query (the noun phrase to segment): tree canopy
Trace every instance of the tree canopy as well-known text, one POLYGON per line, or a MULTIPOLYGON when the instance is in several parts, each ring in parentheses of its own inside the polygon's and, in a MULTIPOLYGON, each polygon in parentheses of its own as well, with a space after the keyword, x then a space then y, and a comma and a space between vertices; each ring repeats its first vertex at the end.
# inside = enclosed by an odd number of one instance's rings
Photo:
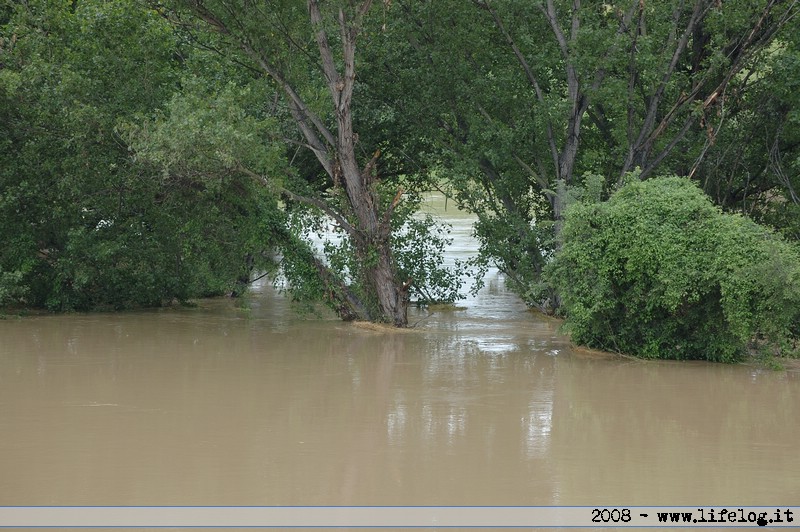
MULTIPOLYGON (((574 254, 579 215, 614 221, 623 199, 684 193, 702 220, 725 220, 695 227, 704 243, 758 232, 740 218, 725 217, 682 184, 672 192, 619 187, 630 174, 645 182, 657 175, 681 175, 694 182, 724 211, 737 212, 774 228, 790 241, 800 237, 799 1, 719 2, 715 0, 630 1, 593 3, 562 0, 361 0, 251 1, 243 0, 28 0, 1 4, 0 30, 0 304, 23 304, 61 310, 153 305, 205 295, 240 292, 256 270, 284 278, 295 299, 324 302, 344 319, 362 319, 406 326, 409 301, 453 301, 459 297, 461 273, 441 265, 447 233, 434 219, 415 216, 422 192, 439 188, 477 216, 475 231, 481 242, 479 265, 496 264, 528 304, 552 313, 563 302, 574 323, 582 323, 584 300, 566 286, 563 265, 574 254), (567 214, 578 189, 599 202, 567 214), (336 236, 318 247, 310 236, 328 227, 336 236)), ((743 315, 765 316, 761 303, 729 303, 732 286, 715 277, 720 307, 691 310, 736 323, 717 358, 729 359, 746 334, 764 335, 766 329, 743 315)), ((642 281, 627 296, 677 289, 658 312, 673 313, 700 290, 633 268, 642 281)), ((655 317, 648 324, 657 339, 644 339, 649 355, 668 349, 667 334, 692 335, 678 326, 658 332, 655 317)), ((754 242, 751 268, 778 268, 754 242)), ((713 263, 731 283, 756 273, 713 263)), ((630 227, 659 223, 644 210, 631 210, 630 227)), ((608 347, 588 326, 575 325, 577 338, 608 347)), ((779 243, 773 252, 790 257, 792 244, 779 243)), ((701 249, 690 260, 712 260, 701 249)))
POLYGON ((745 169, 726 165, 737 177, 723 175, 709 162, 724 157, 733 164, 737 144, 732 136, 750 134, 753 118, 766 128, 776 130, 752 105, 777 101, 768 83, 791 84, 786 68, 789 44, 796 40, 798 3, 765 1, 744 3, 697 1, 588 3, 548 0, 536 2, 477 0, 469 2, 407 2, 392 2, 393 17, 382 46, 367 68, 378 72, 385 107, 395 109, 393 127, 418 139, 403 137, 404 153, 416 154, 420 166, 447 176, 457 198, 480 218, 477 227, 484 255, 498 264, 529 304, 544 308, 544 300, 554 303, 553 294, 539 281, 542 269, 554 251, 564 207, 562 190, 581 181, 585 172, 603 175, 607 191, 637 167, 642 180, 657 172, 692 176, 732 208, 742 208, 741 197, 749 202, 787 190, 786 146, 782 146, 782 166, 766 167, 759 184, 747 180, 745 169))
POLYGON ((10 4, 0 36, 0 131, 0 241, 0 304, 17 302, 59 310, 144 306, 232 290, 236 279, 247 272, 246 256, 259 257, 273 245, 273 224, 279 225, 276 204, 252 187, 223 178, 214 187, 165 179, 156 168, 137 162, 119 129, 125 121, 136 121, 168 103, 186 70, 184 52, 170 26, 154 12, 135 1, 97 2, 58 2, 45 0, 10 4))

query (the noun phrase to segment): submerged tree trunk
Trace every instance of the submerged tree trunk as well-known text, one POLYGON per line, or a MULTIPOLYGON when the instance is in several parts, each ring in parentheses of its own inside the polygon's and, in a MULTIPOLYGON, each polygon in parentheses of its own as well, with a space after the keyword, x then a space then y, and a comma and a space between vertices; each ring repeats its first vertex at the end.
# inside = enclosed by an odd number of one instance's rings
MULTIPOLYGON (((229 3, 216 0, 181 0, 200 18, 209 24, 213 29, 231 39, 260 69, 280 87, 295 123, 305 140, 305 146, 311 150, 336 187, 342 187, 347 200, 344 209, 319 197, 304 196, 282 189, 282 193, 292 200, 315 206, 333 218, 352 242, 361 270, 355 273, 364 288, 364 300, 358 301, 354 291, 339 285, 319 261, 314 264, 323 282, 339 295, 331 303, 343 319, 359 319, 390 323, 398 327, 406 327, 407 293, 411 280, 404 282, 398 279, 391 244, 391 217, 402 195, 400 190, 390 205, 382 208, 374 170, 379 151, 362 168, 356 157, 356 138, 352 122, 352 99, 356 75, 355 62, 356 41, 373 0, 362 0, 358 2, 341 2, 338 11, 329 6, 328 10, 336 19, 324 20, 319 0, 307 0, 309 21, 317 46, 320 69, 332 101, 336 130, 329 129, 324 120, 308 105, 283 66, 270 53, 254 44, 265 37, 263 26, 249 23, 248 17, 261 15, 258 10, 250 10, 247 3, 234 8, 229 3), (337 28, 339 50, 335 53, 329 39, 326 22, 337 28), (343 287, 347 296, 341 294, 343 287)), ((286 53, 293 53, 298 44, 284 27, 289 48, 286 53)))
POLYGON ((341 179, 356 222, 349 232, 359 260, 364 265, 363 276, 370 298, 374 297, 379 307, 379 313, 368 317, 372 321, 389 322, 400 328, 407 326, 407 284, 398 280, 391 247, 391 216, 400 198, 401 192, 382 214, 380 198, 375 185, 374 167, 381 152, 376 152, 368 163, 361 169, 356 159, 355 150, 356 137, 353 131, 352 116, 352 100, 355 78, 355 50, 356 38, 361 29, 362 19, 370 7, 372 0, 366 0, 357 8, 352 21, 348 20, 342 8, 338 12, 342 51, 343 67, 340 73, 335 63, 326 32, 324 28, 318 0, 307 0, 312 24, 316 30, 316 37, 325 76, 335 109, 337 125, 335 152, 337 159, 334 164, 331 176, 336 184, 341 179))

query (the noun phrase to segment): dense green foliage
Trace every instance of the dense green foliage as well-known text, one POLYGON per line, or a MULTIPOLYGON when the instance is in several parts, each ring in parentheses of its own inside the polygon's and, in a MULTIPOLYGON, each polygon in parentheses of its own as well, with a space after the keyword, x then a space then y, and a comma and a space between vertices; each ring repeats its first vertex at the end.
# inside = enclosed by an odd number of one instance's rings
POLYGON ((584 173, 603 175, 606 189, 616 186, 624 174, 639 167, 642 180, 658 173, 692 176, 722 206, 750 211, 756 202, 770 222, 788 227, 796 217, 797 158, 796 113, 798 3, 692 1, 579 3, 566 0, 455 1, 397 1, 387 9, 385 30, 374 37, 377 46, 367 52, 368 84, 382 104, 378 128, 399 133, 392 146, 400 156, 410 154, 423 170, 446 178, 457 200, 480 218, 476 227, 484 259, 496 263, 529 304, 545 309, 554 296, 540 281, 542 268, 554 250, 565 199, 559 193, 558 183, 581 185, 584 173), (773 197, 786 196, 786 208, 774 209, 773 197))
MULTIPOLYGON (((795 334, 793 248, 743 218, 723 216, 698 195, 674 214, 626 211, 625 226, 642 234, 654 223, 664 234, 615 265, 626 273, 608 285, 564 281, 586 242, 575 215, 563 218, 576 190, 586 189, 574 212, 611 217, 635 185, 609 196, 632 170, 643 180, 660 173, 688 176, 719 206, 771 226, 790 240, 800 238, 800 40, 798 2, 719 2, 715 0, 583 3, 564 0, 275 1, 265 5, 244 0, 29 0, 0 2, 0 305, 30 305, 58 310, 129 307, 242 290, 253 271, 270 271, 299 300, 326 303, 344 318, 406 323, 405 305, 458 299, 465 265, 443 265, 447 228, 415 214, 422 193, 437 186, 475 214, 481 266, 495 264, 529 305, 551 312, 563 298, 578 341, 651 356, 735 358, 749 340, 777 346, 795 334), (677 262, 663 265, 657 249, 669 249, 677 262), (601 331, 617 318, 626 333, 601 331), (684 241, 664 227, 687 227, 684 241), (542 274, 558 255, 551 283, 542 274)), ((639 192, 673 202, 667 191, 639 192)), ((607 249, 602 247, 591 256, 600 265, 607 249)))
POLYGON ((547 273, 563 298, 568 327, 577 343, 650 358, 697 359, 732 362, 744 354, 751 342, 782 352, 793 349, 800 331, 800 249, 742 216, 722 213, 689 179, 670 177, 626 184, 605 202, 580 201, 568 209, 562 236, 564 244, 547 273))
POLYGON ((214 185, 165 179, 160 170, 136 161, 117 128, 126 121, 136 120, 167 103, 178 86, 182 72, 181 51, 171 27, 160 17, 134 0, 61 2, 43 0, 12 4, 6 23, 0 29, 3 44, 0 50, 0 202, 0 304, 21 304, 58 310, 126 307, 148 305, 232 290, 251 265, 270 246, 269 213, 276 209, 259 192, 230 180, 221 179, 214 185))
MULTIPOLYGON (((325 66, 326 53, 338 57, 342 53, 334 33, 329 36, 334 45, 316 43, 313 31, 338 31, 335 4, 324 5, 318 23, 308 19, 308 11, 293 4, 277 5, 267 13, 250 4, 208 2, 197 4, 178 1, 169 4, 173 22, 190 31, 195 44, 216 50, 239 69, 238 76, 227 71, 229 82, 221 98, 199 93, 188 83, 157 118, 141 127, 130 127, 130 140, 138 155, 161 167, 167 174, 189 178, 207 173, 237 175, 258 184, 282 202, 283 226, 275 232, 281 260, 279 276, 296 301, 322 301, 344 318, 405 323, 405 306, 410 299, 457 299, 460 273, 440 265, 443 241, 427 231, 435 224, 421 224, 412 218, 421 191, 401 175, 388 175, 379 157, 379 137, 367 135, 356 143, 336 130, 347 130, 350 107, 361 110, 358 98, 337 110, 324 93, 334 91, 338 99, 349 80, 328 88, 315 71, 321 60, 328 76, 338 76, 333 65, 325 66)), ((354 40, 360 33, 358 12, 348 7, 345 26, 354 40)))
POLYGON ((760 69, 747 78, 747 91, 728 102, 727 118, 698 173, 703 176, 702 186, 717 204, 729 209, 742 210, 756 220, 776 227, 790 239, 800 240, 800 121, 800 30, 787 34, 764 54, 760 69))

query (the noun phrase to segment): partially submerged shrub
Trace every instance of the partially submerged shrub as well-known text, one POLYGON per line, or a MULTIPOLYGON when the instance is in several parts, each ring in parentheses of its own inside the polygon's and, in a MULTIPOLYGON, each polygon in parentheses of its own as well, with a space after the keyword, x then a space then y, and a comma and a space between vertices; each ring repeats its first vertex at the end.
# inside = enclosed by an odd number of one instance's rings
POLYGON ((563 246, 548 270, 548 278, 560 294, 567 317, 566 325, 577 343, 651 358, 696 359, 731 362, 741 358, 752 340, 782 354, 792 349, 797 338, 800 315, 800 254, 797 248, 765 228, 742 216, 722 213, 692 182, 676 176, 626 184, 605 203, 577 203, 568 210, 562 234, 563 246))

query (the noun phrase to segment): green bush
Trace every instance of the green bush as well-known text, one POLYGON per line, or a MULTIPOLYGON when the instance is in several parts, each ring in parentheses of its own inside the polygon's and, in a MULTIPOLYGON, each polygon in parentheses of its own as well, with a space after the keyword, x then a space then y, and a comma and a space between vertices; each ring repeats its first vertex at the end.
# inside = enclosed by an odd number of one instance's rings
POLYGON ((242 101, 264 100, 220 73, 229 67, 214 54, 186 49, 166 19, 139 0, 87 0, 79 2, 40 1, 8 3, 7 16, 0 18, 0 306, 48 308, 55 311, 129 308, 241 290, 242 281, 252 272, 271 268, 269 254, 276 242, 276 230, 284 226, 277 199, 250 178, 233 172, 232 154, 248 164, 266 164, 278 158, 276 149, 255 150, 268 122, 256 120, 239 111, 242 101), (196 80, 195 70, 204 73, 205 85, 196 80), (211 165, 212 154, 228 164, 211 165), (215 111, 224 117, 212 125, 211 118, 215 111), (133 138, 131 124, 138 124, 138 136, 133 138))
POLYGON ((800 316, 800 251, 767 229, 742 216, 723 213, 688 179, 666 177, 627 184, 602 203, 577 203, 568 208, 562 234, 563 246, 547 270, 548 279, 560 294, 568 328, 577 343, 649 358, 698 359, 730 362, 738 360, 754 345, 784 354, 794 349, 800 316))

